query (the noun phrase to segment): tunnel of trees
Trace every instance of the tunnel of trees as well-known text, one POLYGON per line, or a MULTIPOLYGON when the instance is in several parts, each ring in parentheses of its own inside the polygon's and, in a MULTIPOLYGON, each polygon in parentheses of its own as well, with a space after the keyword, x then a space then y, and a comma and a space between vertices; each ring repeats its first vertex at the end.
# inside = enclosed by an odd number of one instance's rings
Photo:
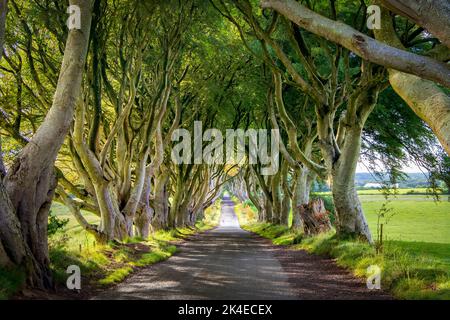
MULTIPOLYGON (((289 226, 289 211, 293 212, 292 228, 309 233, 312 227, 305 210, 311 207, 311 187, 314 182, 324 182, 330 185, 336 211, 333 225, 340 237, 358 237, 372 243, 373 239, 355 189, 355 171, 361 157, 375 166, 383 163, 393 182, 401 176, 402 164, 414 161, 427 168, 432 181, 441 180, 450 185, 449 153, 450 149, 450 6, 448 1, 402 1, 188 0, 184 1, 92 0, 0 0, 0 156, 0 266, 25 269, 29 287, 51 288, 53 284, 48 251, 47 232, 48 214, 53 201, 65 205, 83 228, 100 242, 120 241, 133 236, 146 237, 156 230, 192 226, 227 188, 243 201, 250 200, 258 210, 258 220, 289 226), (170 155, 177 144, 172 137, 180 128, 192 133, 197 122, 202 122, 203 131, 212 128, 227 130, 275 129, 280 131, 279 171, 272 175, 262 175, 262 163, 253 163, 246 158, 238 163, 219 161, 215 164, 176 164, 170 155), (367 7, 372 4, 381 6, 381 29, 370 30, 367 26, 367 7), (79 28, 68 28, 69 5, 79 7, 79 28), (83 216, 86 211, 98 216, 100 223, 94 226, 83 216)), ((249 149, 248 140, 243 147, 249 149)))

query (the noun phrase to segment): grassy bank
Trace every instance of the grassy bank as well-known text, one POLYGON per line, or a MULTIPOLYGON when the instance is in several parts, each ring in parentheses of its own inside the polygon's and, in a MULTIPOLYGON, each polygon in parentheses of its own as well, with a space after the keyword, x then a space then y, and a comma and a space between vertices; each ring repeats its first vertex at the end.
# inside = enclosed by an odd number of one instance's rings
MULTIPOLYGON (((396 297, 400 299, 450 299, 450 243, 448 243, 448 229, 439 230, 444 234, 436 232, 434 239, 430 235, 434 228, 433 223, 415 226, 421 230, 414 231, 416 241, 409 241, 389 240, 385 242, 382 253, 376 253, 374 248, 366 243, 355 240, 349 241, 341 241, 336 238, 334 231, 311 238, 303 238, 302 235, 291 231, 286 227, 260 223, 248 218, 249 206, 240 204, 235 208, 244 229, 253 232, 270 239, 277 245, 288 245, 297 250, 305 250, 311 253, 325 255, 336 259, 337 264, 348 269, 357 276, 365 278, 368 266, 377 265, 382 269, 382 287, 390 292, 396 297), (443 241, 438 243, 432 241, 443 241)), ((403 236, 408 240, 413 234, 407 218, 400 216, 396 216, 396 228, 391 228, 389 236, 396 237, 402 237, 402 229, 406 230, 403 236)), ((442 212, 441 214, 448 217, 449 212, 442 212)), ((421 216, 422 220, 427 218, 424 212, 421 216)), ((434 217, 429 215, 428 220, 433 221, 434 217)), ((371 226, 373 231, 373 220, 369 219, 371 226)))
MULTIPOLYGON (((62 294, 67 298, 71 298, 72 293, 64 289, 66 280, 68 276, 66 272, 69 265, 76 265, 80 267, 82 278, 82 291, 78 298, 84 298, 93 292, 106 288, 122 281, 133 272, 139 269, 167 259, 177 251, 176 244, 195 234, 213 228, 218 222, 220 214, 220 204, 218 203, 206 210, 204 218, 196 224, 195 228, 185 228, 173 230, 153 232, 148 239, 132 238, 121 243, 111 243, 104 245, 98 244, 93 236, 85 232, 76 222, 65 207, 55 203, 52 208, 52 214, 62 221, 67 219, 67 223, 62 230, 49 237, 49 250, 51 265, 58 290, 62 294)), ((8 299, 17 293, 24 285, 24 276, 20 270, 0 270, 0 299, 8 299)), ((87 219, 92 223, 97 223, 97 216, 87 214, 87 219)), ((73 294, 73 298, 77 298, 77 294, 73 294)))

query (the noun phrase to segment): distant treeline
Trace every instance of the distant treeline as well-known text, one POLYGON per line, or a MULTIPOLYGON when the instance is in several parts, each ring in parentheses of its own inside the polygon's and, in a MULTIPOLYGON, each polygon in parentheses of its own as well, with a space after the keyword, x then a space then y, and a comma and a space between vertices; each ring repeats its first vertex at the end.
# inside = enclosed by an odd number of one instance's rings
MULTIPOLYGON (((397 181, 397 187, 402 189, 407 188, 426 188, 430 187, 430 183, 428 177, 423 173, 417 172, 419 173, 410 173, 406 174, 403 178, 397 181)), ((382 182, 379 177, 374 175, 370 173, 356 173, 355 181, 355 185, 360 189, 370 189, 370 187, 364 188, 369 184, 381 184, 382 182)), ((326 183, 317 182, 314 186, 314 191, 320 192, 321 191, 328 191, 330 190, 326 183)), ((443 182, 441 186, 444 189, 446 189, 443 182)), ((385 180, 388 180, 387 176, 385 180)))

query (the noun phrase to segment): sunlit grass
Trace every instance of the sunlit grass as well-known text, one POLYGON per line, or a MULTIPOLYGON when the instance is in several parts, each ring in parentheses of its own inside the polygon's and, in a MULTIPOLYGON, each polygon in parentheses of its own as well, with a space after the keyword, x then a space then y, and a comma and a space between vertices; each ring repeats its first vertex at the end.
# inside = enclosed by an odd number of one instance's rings
MULTIPOLYGON (((385 235, 388 240, 414 241, 438 243, 450 243, 450 202, 444 201, 440 202, 428 201, 422 201, 415 199, 415 196, 411 196, 410 200, 395 200, 388 206, 393 209, 394 215, 385 227, 385 235)), ((376 227, 377 213, 382 205, 383 201, 368 201, 362 199, 363 208, 371 229, 375 233, 376 227)))
MULTIPOLYGON (((64 283, 67 277, 66 270, 69 265, 79 265, 83 278, 95 284, 106 286, 121 282, 137 268, 151 265, 169 258, 178 251, 175 244, 186 239, 195 234, 215 227, 218 223, 220 216, 220 201, 205 210, 203 219, 195 224, 195 228, 183 228, 168 230, 159 230, 155 232, 147 239, 137 237, 125 239, 122 244, 113 244, 101 245, 97 243, 94 237, 83 230, 65 207, 57 203, 53 204, 52 209, 54 215, 70 221, 63 231, 50 239, 50 254, 51 266, 57 282, 64 283), (148 247, 148 252, 137 252, 131 247, 137 244, 148 247)), ((98 217, 92 214, 84 213, 87 220, 92 223, 98 223, 98 217)), ((8 291, 4 296, 6 298, 12 294, 8 291)))
MULTIPOLYGON (((450 290, 448 286, 450 279, 450 265, 438 256, 431 256, 426 250, 421 252, 412 241, 407 247, 394 242, 386 243, 382 254, 376 254, 374 248, 366 243, 355 241, 338 241, 332 233, 312 238, 305 239, 297 248, 320 254, 328 254, 335 258, 338 264, 351 270, 358 276, 365 277, 367 268, 371 265, 378 265, 382 270, 382 287, 392 292, 397 298, 404 299, 450 299, 450 290)), ((450 244, 446 247, 450 248, 450 244)))
POLYGON ((150 253, 146 253, 142 255, 140 259, 135 262, 133 262, 133 265, 140 267, 142 267, 156 263, 167 259, 174 254, 177 250, 178 249, 174 246, 168 246, 164 251, 162 250, 155 250, 150 253))
POLYGON ((110 285, 121 282, 134 270, 131 266, 126 266, 113 270, 109 275, 104 278, 99 280, 99 284, 104 285, 110 285))
POLYGON ((122 244, 118 244, 100 245, 95 243, 94 237, 83 232, 69 232, 70 241, 62 245, 58 245, 50 247, 50 252, 51 266, 54 271, 55 279, 61 283, 64 282, 67 276, 65 272, 69 265, 78 265, 81 269, 83 278, 96 282, 101 285, 108 285, 120 282, 130 274, 138 267, 144 267, 167 259, 173 255, 176 251, 176 247, 169 242, 179 240, 173 231, 159 231, 156 236, 145 240, 136 238, 128 239, 122 244), (148 248, 148 252, 139 252, 132 248, 134 244, 143 245, 148 248))

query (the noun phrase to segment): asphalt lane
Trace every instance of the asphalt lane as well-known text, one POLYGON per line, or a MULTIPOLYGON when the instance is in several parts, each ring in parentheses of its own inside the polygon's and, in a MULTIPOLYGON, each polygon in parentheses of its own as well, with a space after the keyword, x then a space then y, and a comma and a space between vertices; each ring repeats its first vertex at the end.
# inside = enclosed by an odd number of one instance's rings
POLYGON ((179 253, 167 260, 139 271, 114 288, 99 295, 94 299, 146 299, 157 300, 188 299, 241 300, 298 299, 294 289, 290 286, 288 276, 275 255, 273 248, 268 242, 253 235, 241 229, 234 211, 234 204, 228 197, 222 200, 222 212, 219 226, 215 229, 202 234, 187 242, 182 245, 179 253))

